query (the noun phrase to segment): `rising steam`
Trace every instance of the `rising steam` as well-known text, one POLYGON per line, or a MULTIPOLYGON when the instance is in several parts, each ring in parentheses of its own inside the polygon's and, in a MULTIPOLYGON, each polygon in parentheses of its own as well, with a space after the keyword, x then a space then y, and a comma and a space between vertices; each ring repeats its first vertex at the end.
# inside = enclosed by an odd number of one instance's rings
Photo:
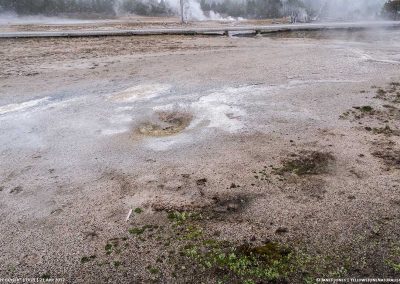
MULTIPOLYGON (((290 16, 295 14, 299 19, 336 20, 372 19, 378 17, 386 0, 184 0, 184 15, 187 20, 205 20, 210 19, 214 20, 233 17, 254 18, 277 18, 290 16)), ((73 15, 111 15, 115 16, 130 14, 156 16, 179 15, 180 11, 179 0, 17 0, 0 0, 0 12, 16 13, 18 15, 44 15, 48 16, 73 15)))

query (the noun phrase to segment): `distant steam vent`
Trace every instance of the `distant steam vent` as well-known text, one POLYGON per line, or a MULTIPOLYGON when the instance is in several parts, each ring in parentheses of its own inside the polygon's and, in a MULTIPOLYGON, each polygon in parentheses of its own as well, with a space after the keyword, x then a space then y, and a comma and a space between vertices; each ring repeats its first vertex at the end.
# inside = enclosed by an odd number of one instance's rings
POLYGON ((319 20, 368 20, 377 18, 382 15, 392 19, 399 19, 399 0, 337 0, 333 1, 323 0, 182 0, 183 9, 180 5, 180 0, 0 0, 0 12, 21 15, 69 16, 102 17, 112 17, 132 14, 146 16, 177 16, 183 13, 186 20, 224 20, 245 18, 250 19, 280 18, 284 17, 289 18, 294 22, 305 22, 319 20))

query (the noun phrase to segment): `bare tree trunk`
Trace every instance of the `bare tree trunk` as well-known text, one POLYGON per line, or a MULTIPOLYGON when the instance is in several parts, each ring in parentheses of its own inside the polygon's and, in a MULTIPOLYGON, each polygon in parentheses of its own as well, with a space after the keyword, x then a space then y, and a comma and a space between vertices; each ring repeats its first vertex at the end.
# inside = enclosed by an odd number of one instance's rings
POLYGON ((180 6, 181 22, 182 24, 185 23, 184 10, 184 0, 180 0, 180 6))

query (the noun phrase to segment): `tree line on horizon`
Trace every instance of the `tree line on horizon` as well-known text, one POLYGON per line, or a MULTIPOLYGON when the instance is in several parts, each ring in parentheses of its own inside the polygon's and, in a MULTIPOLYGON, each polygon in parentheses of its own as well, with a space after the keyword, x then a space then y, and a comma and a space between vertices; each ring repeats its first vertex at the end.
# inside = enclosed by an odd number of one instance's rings
POLYGON ((107 13, 105 14, 112 13, 114 8, 114 1, 106 0, 0 0, 0 10, 14 12, 20 15, 57 15, 63 13, 98 13, 100 14, 107 13))
POLYGON ((246 1, 224 0, 216 2, 214 1, 201 0, 200 2, 202 10, 206 12, 213 11, 223 15, 235 17, 254 18, 278 18, 283 16, 287 16, 292 11, 301 9, 308 10, 308 14, 312 14, 312 8, 308 7, 300 0, 289 0, 285 1, 277 0, 250 0, 246 1))
MULTIPOLYGON (((54 16, 62 14, 93 14, 114 15, 119 11, 147 16, 168 15, 172 15, 176 13, 168 4, 167 0, 0 0, 0 12, 8 11, 16 13, 19 15, 41 15, 54 16)), ((294 11, 302 11, 309 16, 317 15, 320 11, 315 11, 312 6, 307 4, 307 0, 220 0, 216 1, 212 0, 199 0, 202 10, 206 13, 212 11, 227 16, 249 18, 277 18, 290 15, 294 11)), ((393 19, 400 19, 400 0, 388 0, 382 9, 382 14, 393 19)))
MULTIPOLYGON (((0 11, 9 11, 14 12, 20 15, 47 15, 51 16, 55 15, 73 13, 86 13, 103 14, 107 15, 114 14, 119 11, 141 15, 173 15, 174 12, 165 0, 0 0, 0 11)), ((246 1, 230 0, 215 1, 209 0, 200 0, 201 9, 205 12, 213 11, 226 16, 253 18, 274 18, 282 16, 283 12, 284 2, 292 6, 306 8, 301 0, 250 0, 246 1)))

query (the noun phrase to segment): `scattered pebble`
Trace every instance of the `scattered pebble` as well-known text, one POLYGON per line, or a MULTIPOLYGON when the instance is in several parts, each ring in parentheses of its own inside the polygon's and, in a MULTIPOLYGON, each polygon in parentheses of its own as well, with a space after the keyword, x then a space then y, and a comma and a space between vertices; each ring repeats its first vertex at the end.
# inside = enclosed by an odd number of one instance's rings
POLYGON ((284 227, 280 227, 274 232, 277 234, 283 234, 288 233, 289 229, 288 231, 288 228, 284 227))

